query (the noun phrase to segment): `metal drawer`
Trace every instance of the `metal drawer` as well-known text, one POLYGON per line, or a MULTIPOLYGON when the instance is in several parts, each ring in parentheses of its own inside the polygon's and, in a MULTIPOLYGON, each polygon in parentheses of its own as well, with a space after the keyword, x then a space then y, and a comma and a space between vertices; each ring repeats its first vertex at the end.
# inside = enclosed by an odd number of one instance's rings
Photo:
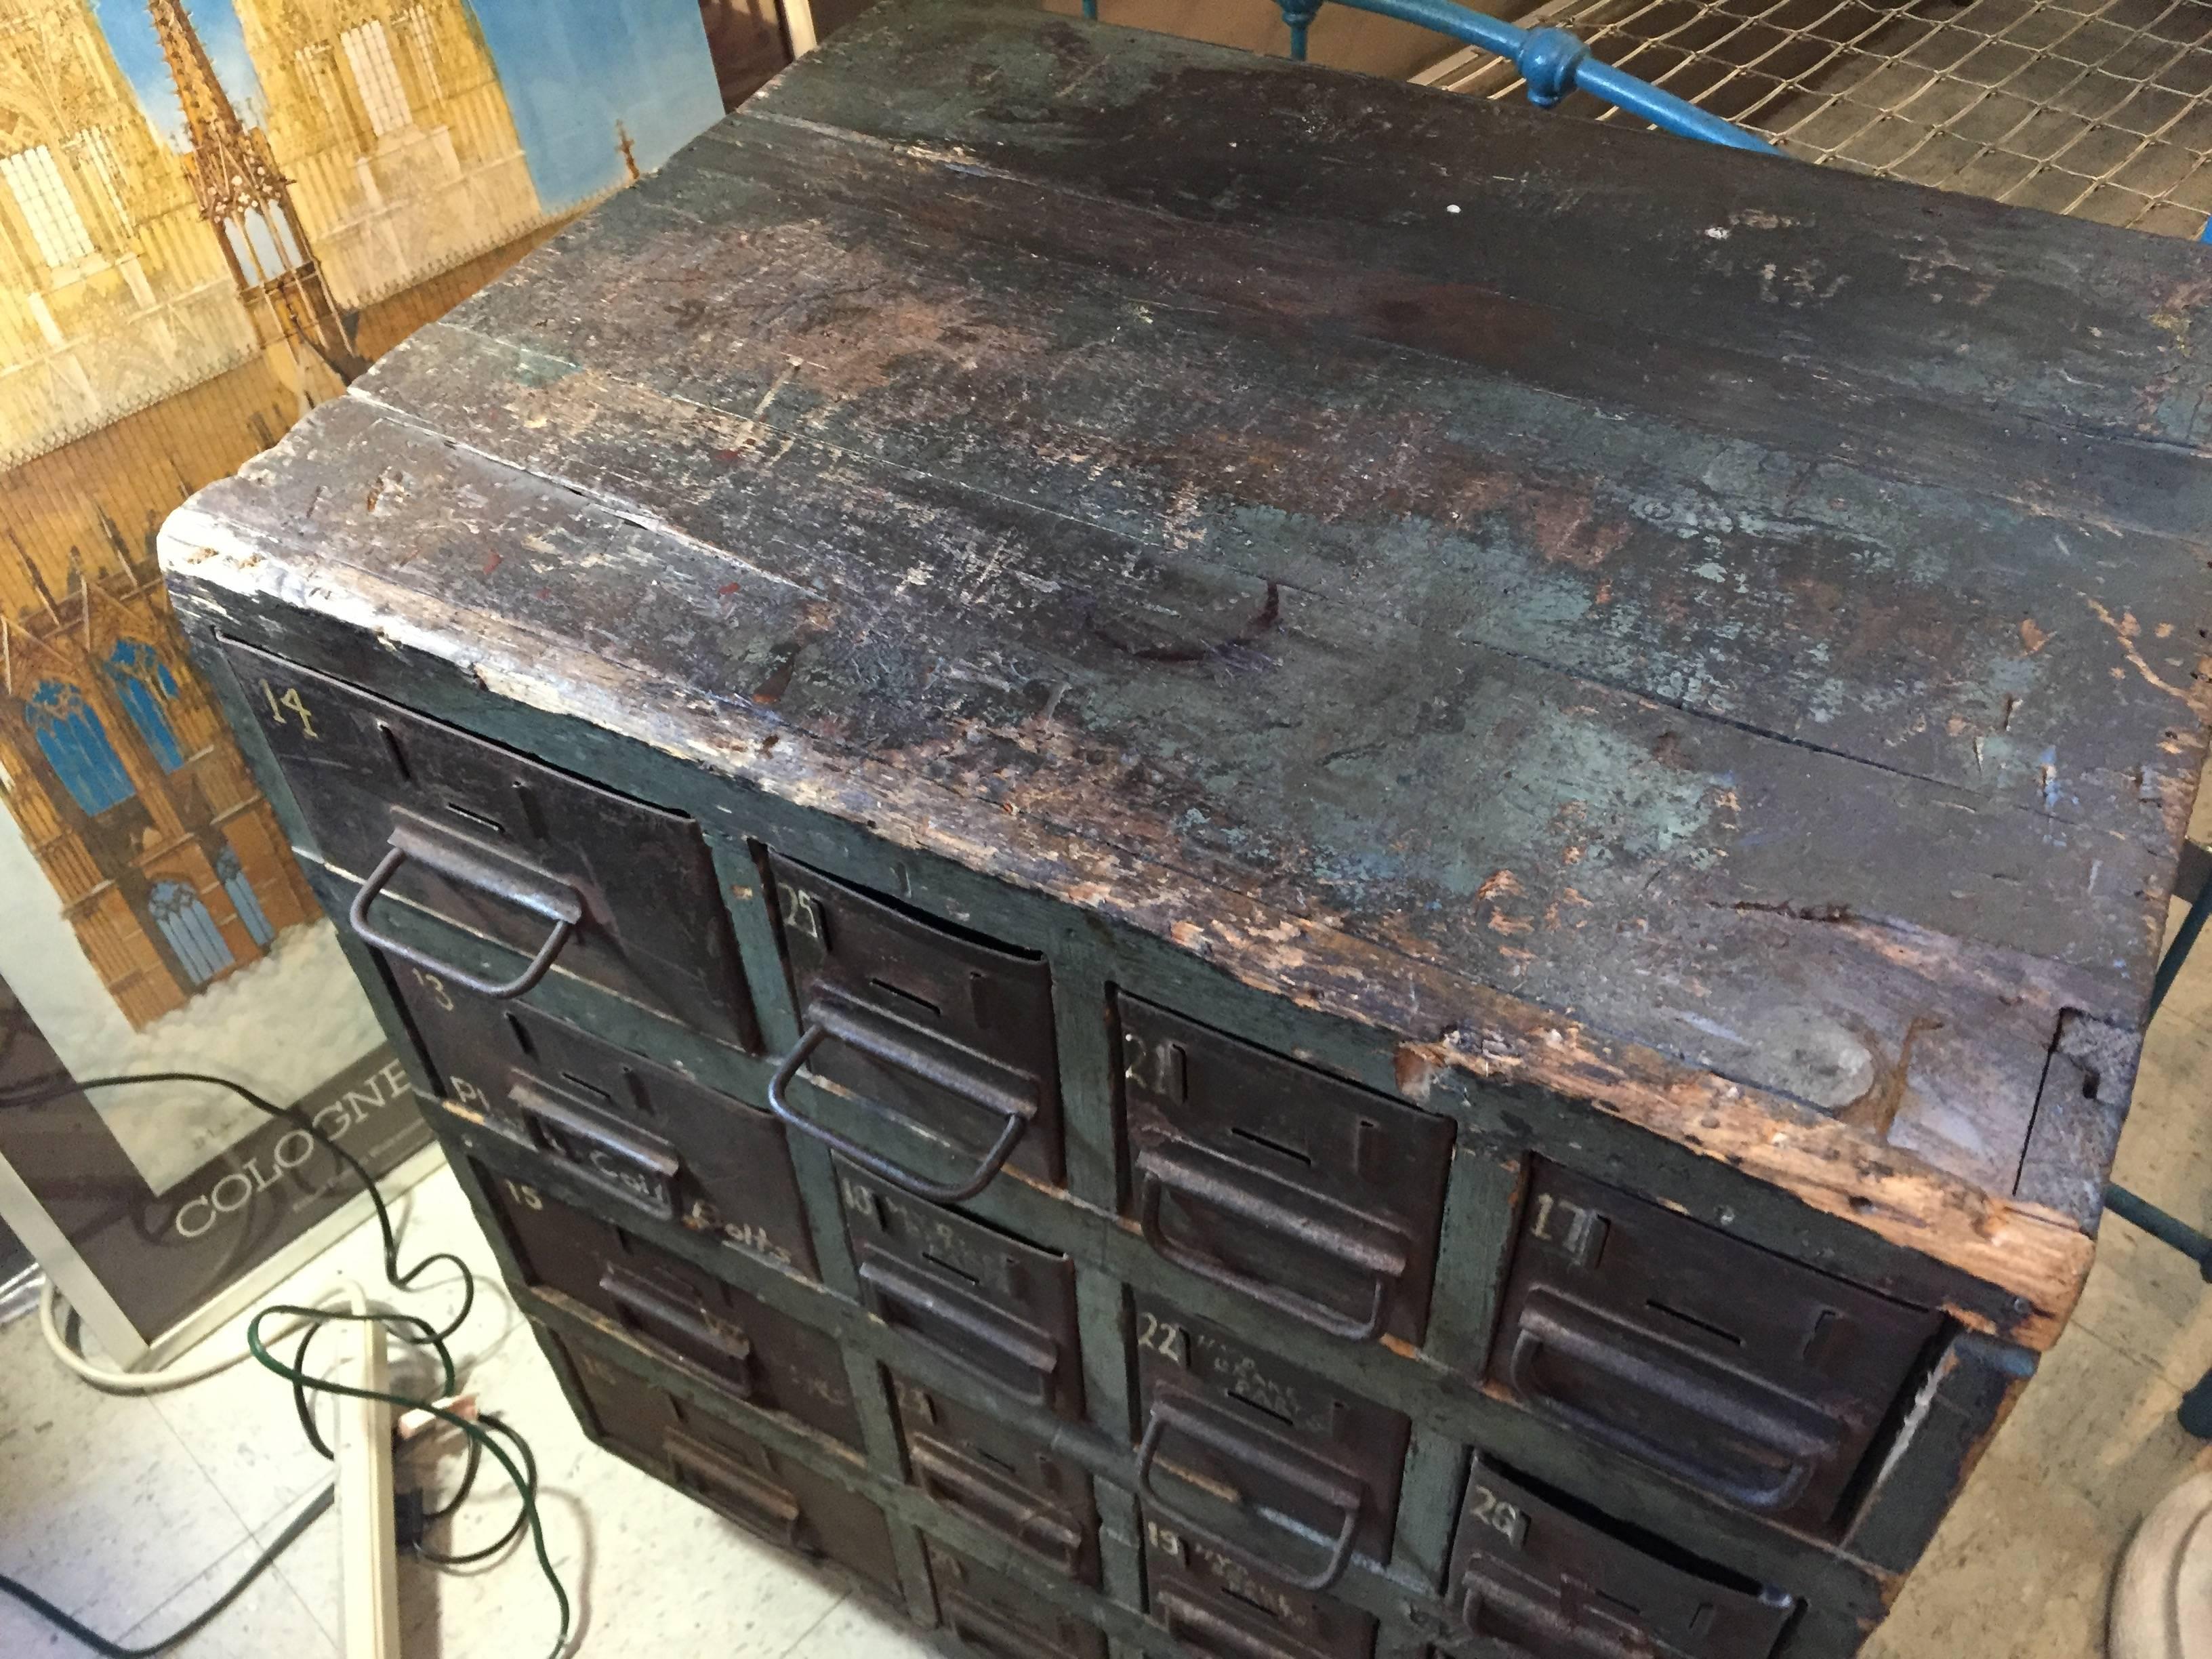
POLYGON ((985 1382, 1070 1419, 1080 1420, 1083 1409, 1073 1262, 1066 1256, 1016 1239, 980 1222, 911 1196, 840 1161, 837 1177, 864 1304, 877 1316, 985 1382))
POLYGON ((1841 1499, 1893 1402, 1944 1322, 1939 1313, 1897 1303, 1547 1164, 1533 1172, 1488 1375, 1510 1395, 1592 1438, 1620 1449, 1735 1505, 1814 1531, 1832 1530, 1841 1499))
POLYGON ((925 1552, 935 1589, 941 1623, 957 1638, 988 1659, 1107 1659, 1107 1643, 1103 1632, 1075 1613, 1063 1608, 1009 1575, 990 1569, 925 1534, 925 1552))
POLYGON ((1122 1045, 1125 1111, 1133 1165, 1130 1205, 1149 1242, 1164 1258, 1319 1329, 1354 1341, 1386 1333, 1416 1344, 1424 1335, 1453 1136, 1450 1123, 1342 1079, 1207 1029, 1122 993, 1116 994, 1122 1045))
POLYGON ((1346 1393, 1333 1383, 1142 1296, 1134 1300, 1139 1382, 1143 1419, 1135 1480, 1156 1517, 1190 1543, 1201 1544, 1253 1573, 1293 1589, 1323 1591, 1338 1580, 1355 1549, 1378 1562, 1387 1562, 1410 1425, 1406 1416, 1346 1393), (1234 1516, 1232 1534, 1202 1516, 1234 1516), (1311 1538, 1283 1523, 1283 1516, 1307 1530, 1311 1538))
POLYGON ((447 1097, 524 1145, 558 1159, 612 1197, 662 1220, 672 1220, 813 1277, 817 1262, 780 1122, 768 1114, 640 1058, 527 1006, 453 994, 429 969, 394 963, 392 976, 447 1097))
POLYGON ((785 952, 804 1032, 779 1071, 769 1103, 793 1125, 823 1139, 862 1168, 919 1197, 949 1203, 975 1195, 1008 1164, 1049 1185, 1062 1181, 1062 1139, 1049 969, 1043 959, 933 921, 770 854, 768 863, 785 952), (800 1069, 862 1103, 879 1121, 867 1146, 858 1146, 797 1114, 782 1091, 800 1069), (954 1168, 955 1177, 938 1181, 914 1166, 954 1168))
POLYGON ((629 1451, 667 1481, 750 1531, 807 1557, 833 1560, 897 1600, 902 1592, 889 1525, 876 1504, 793 1459, 780 1456, 735 1425, 696 1409, 580 1343, 563 1344, 589 1403, 599 1437, 629 1451))
POLYGON ((780 1411, 856 1449, 864 1443, 842 1352, 834 1338, 787 1316, 685 1261, 521 1182, 489 1175, 478 1167, 530 1283, 561 1293, 609 1318, 662 1358, 683 1364, 730 1395, 758 1409, 780 1411))
POLYGON ((1291 1589, 1148 1514, 1144 1523, 1147 1605, 1152 1617, 1190 1652, 1218 1659, 1370 1659, 1376 1644, 1376 1621, 1371 1615, 1328 1596, 1291 1589))
POLYGON ((1054 1570, 1077 1582, 1096 1586, 1099 1581, 1097 1520, 1090 1475, 1079 1465, 1049 1452, 1043 1444, 989 1413, 893 1376, 897 1419, 913 1483, 939 1504, 1017 1542, 1054 1570))
POLYGON ((1470 1636, 1496 1641, 1528 1659, 1645 1659, 1655 1652, 1676 1659, 1767 1659, 1795 1611, 1796 1601, 1640 1533, 1558 1493, 1544 1493, 1477 1458, 1455 1540, 1450 1580, 1462 1621, 1470 1636))
POLYGON ((553 965, 751 1052, 759 1047, 753 1012, 708 849, 690 817, 616 793, 249 646, 227 640, 223 647, 327 861, 363 881, 353 908, 353 926, 365 940, 435 973, 448 988, 503 1000, 523 994, 553 965), (441 963, 385 930, 380 901, 388 893, 522 954, 529 965, 498 983, 441 963))

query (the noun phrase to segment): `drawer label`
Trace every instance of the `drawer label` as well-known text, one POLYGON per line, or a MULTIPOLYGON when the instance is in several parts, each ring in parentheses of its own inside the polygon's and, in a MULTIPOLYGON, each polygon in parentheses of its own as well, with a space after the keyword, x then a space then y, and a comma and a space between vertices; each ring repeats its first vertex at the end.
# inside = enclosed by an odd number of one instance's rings
POLYGON ((1513 1548, 1521 1548, 1528 1528, 1528 1516, 1516 1505, 1504 1499, 1486 1486, 1477 1483, 1469 1489, 1467 1515, 1470 1522, 1492 1528, 1513 1548))
POLYGON ((270 710, 272 724, 281 726, 289 725, 284 712, 289 709, 295 716, 303 736, 311 740, 320 741, 311 714, 296 687, 287 686, 280 694, 268 678, 264 677, 259 682, 270 710))
POLYGON ((1138 1316, 1140 1327, 1137 1340, 1139 1347, 1158 1354, 1170 1362, 1188 1367, 1188 1334, 1182 1326, 1158 1319, 1152 1314, 1140 1310, 1138 1316))

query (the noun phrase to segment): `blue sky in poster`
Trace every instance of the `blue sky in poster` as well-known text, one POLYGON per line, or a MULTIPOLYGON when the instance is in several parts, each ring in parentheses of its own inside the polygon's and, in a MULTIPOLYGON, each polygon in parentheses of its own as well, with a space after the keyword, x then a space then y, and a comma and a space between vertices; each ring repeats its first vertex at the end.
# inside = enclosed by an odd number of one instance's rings
MULTIPOLYGON (((722 113, 696 0, 467 0, 477 15, 502 83, 543 205, 557 210, 619 183, 623 176, 614 125, 619 118, 628 131, 640 167, 650 170, 722 113)), ((181 112, 143 0, 94 0, 94 7, 119 64, 157 128, 181 148, 181 112)), ((264 103, 231 0, 185 0, 186 8, 228 91, 247 118, 257 118, 264 103)))

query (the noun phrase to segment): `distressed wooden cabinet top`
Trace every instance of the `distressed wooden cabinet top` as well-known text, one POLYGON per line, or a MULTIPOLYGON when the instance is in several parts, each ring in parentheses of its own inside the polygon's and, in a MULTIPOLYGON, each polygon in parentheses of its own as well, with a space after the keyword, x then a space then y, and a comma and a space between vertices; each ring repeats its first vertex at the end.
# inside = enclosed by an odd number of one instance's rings
POLYGON ((1246 980, 1394 1033, 1411 1095, 1449 1067, 1583 1097, 2062 1310, 2087 1253, 2076 1222, 2027 1200, 2045 1064, 2069 1010, 2132 1053, 2203 748, 2212 260, 2202 248, 1890 184, 1025 12, 935 1, 884 7, 647 179, 403 348, 242 477, 203 493, 164 535, 182 604, 219 623, 226 590, 307 604, 467 666, 495 692, 590 721, 1172 939, 1246 980))

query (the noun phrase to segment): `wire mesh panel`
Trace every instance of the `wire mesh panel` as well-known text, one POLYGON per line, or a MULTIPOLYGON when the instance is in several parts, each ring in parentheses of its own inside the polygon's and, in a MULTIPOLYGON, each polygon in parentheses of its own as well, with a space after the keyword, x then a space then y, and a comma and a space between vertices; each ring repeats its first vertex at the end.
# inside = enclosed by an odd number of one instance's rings
MULTIPOLYGON (((1521 21, 1565 26, 1588 41, 1596 57, 1767 137, 1793 155, 2148 231, 2196 237, 2212 212, 2212 4, 2204 0, 1914 0, 1890 7, 1850 0, 1559 0, 1521 21)), ((1520 94, 1524 84, 1509 64, 1471 51, 1444 61, 1420 79, 1492 99, 1520 94)), ((1634 119, 1579 92, 1559 106, 1596 119, 1634 119)))

